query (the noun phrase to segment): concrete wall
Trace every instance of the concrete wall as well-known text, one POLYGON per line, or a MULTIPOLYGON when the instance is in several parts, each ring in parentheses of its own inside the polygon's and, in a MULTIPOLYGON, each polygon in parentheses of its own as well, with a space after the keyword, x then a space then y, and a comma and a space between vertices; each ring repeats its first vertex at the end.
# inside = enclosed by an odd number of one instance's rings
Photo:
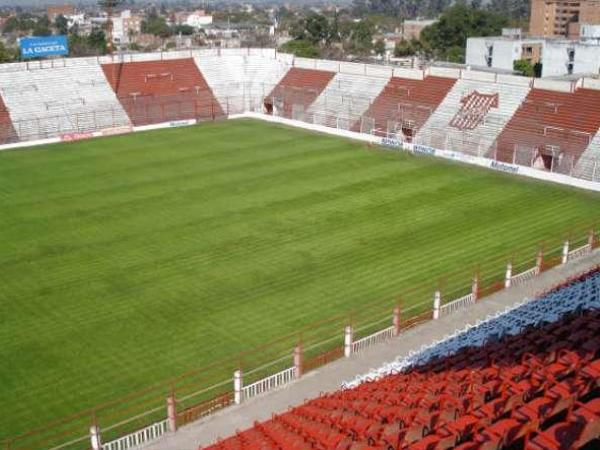
POLYGON ((574 44, 565 41, 559 42, 549 42, 545 42, 542 58, 543 67, 542 72, 542 77, 556 76, 560 76, 568 74, 567 65, 569 61, 568 52, 569 48, 575 48, 575 54, 573 70, 573 74, 587 74, 592 73, 597 74, 600 70, 600 45, 580 43, 574 44))

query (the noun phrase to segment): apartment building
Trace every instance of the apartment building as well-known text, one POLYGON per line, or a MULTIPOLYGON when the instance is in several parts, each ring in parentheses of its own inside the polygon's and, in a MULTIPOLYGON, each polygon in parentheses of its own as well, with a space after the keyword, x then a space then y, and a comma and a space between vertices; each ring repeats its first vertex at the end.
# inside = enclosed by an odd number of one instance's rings
POLYGON ((560 37, 577 38, 580 34, 580 24, 596 24, 600 23, 600 0, 531 0, 530 35, 538 37, 560 37))

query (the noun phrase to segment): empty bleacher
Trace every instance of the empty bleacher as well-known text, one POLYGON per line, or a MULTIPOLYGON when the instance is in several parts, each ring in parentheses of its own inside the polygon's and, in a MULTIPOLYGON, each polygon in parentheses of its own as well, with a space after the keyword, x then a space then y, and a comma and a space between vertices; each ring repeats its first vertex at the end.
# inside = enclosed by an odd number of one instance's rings
POLYGON ((521 85, 513 85, 464 79, 459 79, 421 129, 417 131, 417 141, 436 148, 458 151, 479 156, 494 156, 496 139, 528 94, 530 87, 521 85))
MULTIPOLYGON (((430 76, 422 80, 395 77, 391 78, 383 90, 363 115, 374 119, 374 128, 381 133, 388 133, 402 134, 404 139, 409 139, 421 128, 443 100, 456 81, 455 79, 430 76)), ((360 132, 360 124, 356 124, 354 130, 360 132)))
POLYGON ((333 449, 339 450, 438 449, 592 449, 600 446, 600 272, 577 279, 537 300, 527 301, 500 315, 493 317, 407 358, 413 363, 398 362, 385 373, 374 372, 345 389, 315 399, 213 445, 209 450, 250 449, 333 449))
POLYGON ((71 60, 67 66, 44 67, 40 66, 34 68, 23 65, 15 65, 8 70, 0 70, 0 92, 6 108, 10 113, 14 128, 20 140, 42 139, 68 133, 88 133, 98 129, 129 124, 128 118, 107 82, 98 62, 94 59, 71 60))
POLYGON ((498 150, 497 157, 501 161, 518 163, 522 165, 530 165, 544 169, 569 173, 577 164, 581 156, 585 153, 592 154, 596 153, 593 140, 600 127, 600 90, 579 88, 573 92, 562 92, 533 88, 498 138, 497 146, 498 150), (557 167, 557 163, 565 167, 557 167))
POLYGON ((289 118, 304 119, 304 113, 308 108, 317 98, 335 76, 335 72, 300 68, 294 68, 290 69, 265 99, 265 107, 269 113, 289 118))
POLYGON ((356 74, 336 73, 334 77, 307 110, 314 123, 344 129, 351 129, 354 124, 370 106, 373 101, 377 98, 389 81, 389 77, 374 77, 356 74))
POLYGON ((218 56, 198 56, 194 58, 196 63, 220 104, 222 109, 229 114, 242 113, 246 111, 255 111, 262 112, 262 105, 264 97, 278 84, 289 68, 287 64, 271 55, 265 54, 250 55, 246 54, 225 54, 218 56))
POLYGON ((6 107, 1 97, 0 98, 0 144, 4 144, 16 142, 18 139, 17 135, 11 120, 9 112, 6 107))
POLYGON ((209 119, 223 115, 223 111, 192 58, 103 64, 102 68, 106 77, 134 125, 144 125, 175 120, 196 119, 209 119))

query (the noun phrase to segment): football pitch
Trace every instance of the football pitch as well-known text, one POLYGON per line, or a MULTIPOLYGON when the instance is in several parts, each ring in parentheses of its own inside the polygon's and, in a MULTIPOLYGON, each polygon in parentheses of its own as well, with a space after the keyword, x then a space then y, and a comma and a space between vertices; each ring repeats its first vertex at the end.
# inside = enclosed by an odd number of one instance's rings
POLYGON ((0 429, 0 440, 60 417, 165 380, 220 358, 260 345, 306 325, 381 299, 393 299, 416 286, 424 286, 422 294, 403 297, 404 306, 429 299, 438 281, 448 272, 470 271, 480 264, 501 273, 509 257, 532 259, 541 241, 557 248, 569 232, 600 222, 600 195, 452 163, 376 148, 338 138, 251 120, 237 120, 13 151, 0 152, 0 429))

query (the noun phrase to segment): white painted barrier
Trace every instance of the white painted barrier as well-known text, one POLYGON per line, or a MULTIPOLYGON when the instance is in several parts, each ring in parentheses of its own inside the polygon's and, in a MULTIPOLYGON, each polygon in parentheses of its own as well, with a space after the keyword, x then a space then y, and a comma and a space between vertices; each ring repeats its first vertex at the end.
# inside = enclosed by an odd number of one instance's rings
POLYGON ((539 267, 537 266, 532 268, 512 276, 511 279, 511 285, 515 285, 522 284, 530 280, 539 275, 540 271, 539 267))
POLYGON ((168 430, 168 419, 164 420, 153 424, 149 426, 127 435, 107 443, 102 444, 102 450, 125 450, 142 445, 143 444, 158 438, 165 434, 168 430))
POLYGON ((440 310, 440 317, 446 316, 467 308, 475 304, 476 302, 475 296, 471 293, 452 301, 445 304, 441 305, 440 310))
POLYGON ((395 334, 396 329, 393 325, 389 327, 384 329, 362 338, 352 343, 352 353, 356 353, 364 350, 374 345, 382 343, 387 341, 392 338, 395 334))
POLYGON ((585 245, 581 246, 568 252, 568 261, 582 257, 588 254, 592 251, 592 247, 589 243, 585 245))
POLYGON ((296 379, 296 367, 291 367, 275 374, 248 385, 242 388, 242 393, 243 401, 254 397, 287 384, 296 379))

